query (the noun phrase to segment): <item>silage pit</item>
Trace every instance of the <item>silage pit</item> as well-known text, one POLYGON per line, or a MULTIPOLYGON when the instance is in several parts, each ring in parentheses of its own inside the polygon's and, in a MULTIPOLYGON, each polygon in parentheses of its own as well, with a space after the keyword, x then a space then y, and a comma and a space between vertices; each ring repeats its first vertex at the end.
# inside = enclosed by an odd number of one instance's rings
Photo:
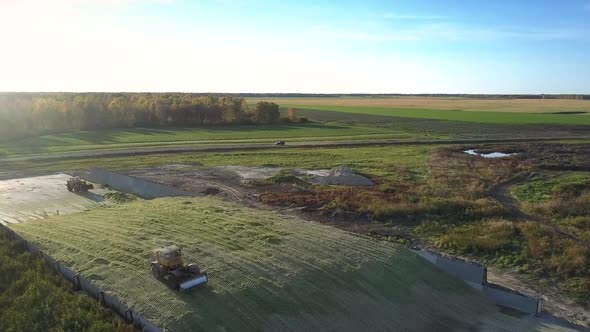
POLYGON ((72 193, 67 190, 65 185, 70 176, 67 174, 56 174, 54 175, 15 179, 0 181, 0 223, 4 225, 23 222, 29 220, 42 219, 57 215, 68 214, 83 211, 93 207, 107 203, 103 196, 109 190, 96 187, 87 193, 79 194, 72 193))

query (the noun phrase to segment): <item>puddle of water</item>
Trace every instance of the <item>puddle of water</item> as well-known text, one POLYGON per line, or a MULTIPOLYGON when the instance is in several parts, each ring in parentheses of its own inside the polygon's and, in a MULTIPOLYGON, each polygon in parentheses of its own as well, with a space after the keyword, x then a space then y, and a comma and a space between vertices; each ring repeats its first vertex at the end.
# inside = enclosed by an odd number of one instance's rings
POLYGON ((484 154, 486 153, 477 153, 476 150, 470 149, 472 150, 465 150, 464 153, 466 153, 470 155, 476 155, 481 156, 485 158, 500 158, 507 157, 517 154, 515 153, 509 153, 495 152, 484 154))

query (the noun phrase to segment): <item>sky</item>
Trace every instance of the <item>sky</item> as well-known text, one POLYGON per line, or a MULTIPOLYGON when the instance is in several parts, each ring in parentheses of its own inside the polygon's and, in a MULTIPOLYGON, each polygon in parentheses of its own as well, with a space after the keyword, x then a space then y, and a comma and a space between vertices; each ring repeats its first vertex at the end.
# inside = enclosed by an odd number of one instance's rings
POLYGON ((83 91, 158 92, 350 93, 590 93, 590 0, 481 1, 477 0, 350 1, 340 0, 261 1, 256 0, 0 0, 0 91, 83 91))

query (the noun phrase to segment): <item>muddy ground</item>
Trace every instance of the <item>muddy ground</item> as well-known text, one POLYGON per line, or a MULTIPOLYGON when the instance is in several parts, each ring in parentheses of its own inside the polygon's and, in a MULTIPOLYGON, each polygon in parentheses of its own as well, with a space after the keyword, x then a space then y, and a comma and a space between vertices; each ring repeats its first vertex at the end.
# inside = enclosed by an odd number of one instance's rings
POLYGON ((354 173, 350 168, 340 167, 330 170, 306 170, 302 169, 288 170, 279 168, 261 167, 225 166, 203 168, 198 165, 167 165, 159 167, 153 167, 123 171, 124 174, 181 189, 199 195, 216 195, 233 201, 237 201, 247 205, 261 207, 258 198, 259 194, 265 192, 297 192, 306 191, 309 186, 316 185, 341 185, 372 186, 373 182, 365 177, 354 173), (282 174, 295 182, 279 183, 267 182, 268 180, 282 174))

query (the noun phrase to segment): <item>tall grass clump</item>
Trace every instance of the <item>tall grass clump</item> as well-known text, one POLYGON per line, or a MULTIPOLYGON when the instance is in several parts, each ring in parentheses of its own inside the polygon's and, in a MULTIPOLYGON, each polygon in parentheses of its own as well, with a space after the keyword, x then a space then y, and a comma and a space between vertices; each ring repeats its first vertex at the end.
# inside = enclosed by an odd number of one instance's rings
POLYGON ((18 331, 131 331, 135 329, 126 326, 115 318, 108 310, 100 306, 99 303, 82 294, 77 294, 70 290, 71 285, 48 268, 42 260, 33 256, 19 243, 10 239, 5 231, 0 230, 0 330, 5 332, 18 331))

